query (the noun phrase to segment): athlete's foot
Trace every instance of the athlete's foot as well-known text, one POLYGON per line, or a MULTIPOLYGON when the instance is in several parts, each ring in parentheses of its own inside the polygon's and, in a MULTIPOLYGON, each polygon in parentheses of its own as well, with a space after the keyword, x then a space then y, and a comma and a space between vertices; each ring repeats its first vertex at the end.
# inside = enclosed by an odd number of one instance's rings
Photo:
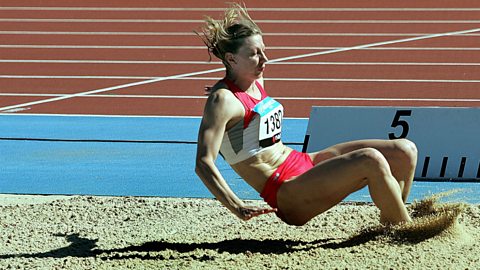
POLYGON ((407 216, 406 220, 397 222, 393 222, 388 220, 383 214, 380 214, 380 223, 385 226, 387 227, 400 224, 403 223, 407 223, 412 222, 412 218, 409 216, 407 216))

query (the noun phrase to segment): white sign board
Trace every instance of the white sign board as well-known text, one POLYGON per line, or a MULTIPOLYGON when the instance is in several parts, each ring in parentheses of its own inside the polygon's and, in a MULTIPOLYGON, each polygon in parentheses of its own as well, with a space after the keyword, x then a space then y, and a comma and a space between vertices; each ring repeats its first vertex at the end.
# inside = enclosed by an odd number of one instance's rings
POLYGON ((433 180, 480 181, 480 108, 412 107, 312 107, 303 151, 311 152, 320 150, 335 144, 347 141, 362 139, 384 139, 407 138, 414 142, 417 146, 419 153, 417 168, 415 175, 416 180, 433 180))

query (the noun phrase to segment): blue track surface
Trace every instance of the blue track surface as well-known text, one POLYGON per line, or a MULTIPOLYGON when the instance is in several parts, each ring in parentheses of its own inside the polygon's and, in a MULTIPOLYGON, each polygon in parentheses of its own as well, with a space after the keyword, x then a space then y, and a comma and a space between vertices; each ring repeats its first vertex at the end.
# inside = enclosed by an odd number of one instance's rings
MULTIPOLYGON (((140 117, 51 116, 23 115, 0 115, 0 161, 0 193, 39 194, 80 194, 103 195, 179 197, 213 197, 194 174, 195 144, 200 118, 140 117), (16 140, 21 138, 48 139, 50 140, 16 140)), ((480 202, 480 183, 455 183, 415 182, 410 199, 419 199, 429 194, 462 187, 465 191, 456 195, 453 199, 476 203, 480 202)), ((234 191, 243 199, 259 199, 258 194, 241 180, 220 157, 216 163, 234 191)), ((300 151, 308 123, 308 119, 286 119, 283 137, 284 143, 296 143, 292 147, 300 151)), ((362 201, 371 201, 365 189, 350 196, 347 200, 362 201)))

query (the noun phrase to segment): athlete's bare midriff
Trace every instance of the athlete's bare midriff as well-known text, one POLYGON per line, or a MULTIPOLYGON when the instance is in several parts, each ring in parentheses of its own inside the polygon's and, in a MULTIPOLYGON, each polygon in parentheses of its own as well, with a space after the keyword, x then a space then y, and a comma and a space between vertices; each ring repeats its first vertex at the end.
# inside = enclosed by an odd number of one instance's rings
POLYGON ((284 145, 281 141, 272 146, 267 150, 261 152, 245 160, 231 166, 235 171, 242 178, 257 191, 261 193, 267 180, 286 159, 293 149, 284 145))

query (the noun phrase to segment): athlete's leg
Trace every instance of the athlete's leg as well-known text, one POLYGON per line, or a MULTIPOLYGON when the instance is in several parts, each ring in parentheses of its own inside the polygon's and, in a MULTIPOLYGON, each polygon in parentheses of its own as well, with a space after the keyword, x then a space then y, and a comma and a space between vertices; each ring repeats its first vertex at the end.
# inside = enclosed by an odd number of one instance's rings
POLYGON ((392 174, 399 182, 400 187, 402 191, 402 198, 405 203, 408 196, 412 185, 417 161, 417 149, 414 143, 406 139, 399 139, 397 140, 360 140, 338 144, 318 152, 312 153, 310 155, 315 165, 329 158, 330 158, 348 153, 363 148, 374 148, 381 152, 387 160, 390 166, 392 174))
POLYGON ((389 165, 384 157, 378 150, 371 148, 363 148, 349 153, 328 159, 318 164, 314 168, 291 180, 284 182, 280 188, 277 195, 278 206, 288 223, 302 225, 317 215, 327 210, 340 202, 351 193, 367 185, 373 201, 380 210, 385 223, 397 223, 411 220, 402 200, 399 184, 391 173, 389 165))

